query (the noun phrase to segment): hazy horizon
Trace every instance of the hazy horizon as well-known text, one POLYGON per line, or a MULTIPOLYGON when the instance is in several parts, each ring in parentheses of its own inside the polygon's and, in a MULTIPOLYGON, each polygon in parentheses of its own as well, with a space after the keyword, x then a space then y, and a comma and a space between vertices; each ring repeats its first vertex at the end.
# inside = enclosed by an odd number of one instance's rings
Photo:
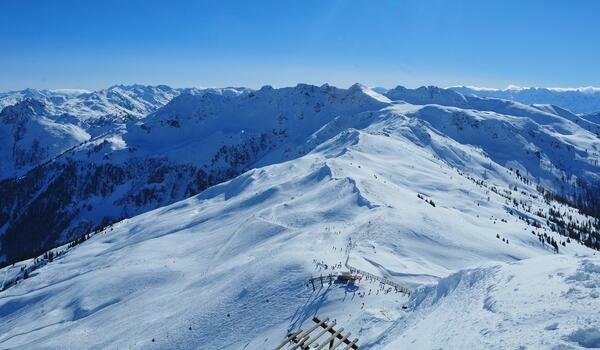
POLYGON ((347 85, 337 85, 326 82, 319 84, 315 84, 300 82, 288 85, 280 85, 266 84, 259 86, 245 86, 239 85, 235 86, 231 85, 227 86, 203 86, 199 85, 191 86, 175 86, 163 83, 151 84, 138 83, 135 82, 131 83, 117 83, 97 88, 75 87, 63 87, 49 88, 27 87, 22 89, 4 90, 0 90, 0 93, 8 93, 21 91, 29 89, 44 91, 44 90, 56 92, 90 92, 102 90, 117 86, 133 86, 137 85, 148 86, 166 86, 177 89, 194 88, 200 89, 219 88, 248 88, 257 90, 265 86, 270 86, 276 88, 294 87, 299 84, 303 84, 320 86, 326 84, 342 88, 347 88, 355 84, 361 84, 367 86, 372 89, 392 89, 399 86, 413 89, 421 87, 434 86, 442 88, 452 88, 463 87, 476 90, 503 91, 533 89, 545 89, 553 91, 568 91, 591 92, 595 93, 600 92, 600 86, 561 87, 555 86, 521 86, 510 84, 505 87, 486 87, 463 84, 444 86, 439 86, 434 84, 426 83, 413 85, 399 84, 391 86, 373 86, 357 82, 347 85))

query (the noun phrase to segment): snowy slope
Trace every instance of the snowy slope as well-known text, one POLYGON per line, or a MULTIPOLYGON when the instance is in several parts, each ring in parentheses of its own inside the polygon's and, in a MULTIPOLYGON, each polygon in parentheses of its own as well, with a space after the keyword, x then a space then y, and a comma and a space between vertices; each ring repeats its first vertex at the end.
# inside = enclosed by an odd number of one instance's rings
POLYGON ((389 327, 382 343, 386 343, 386 347, 392 349, 404 348, 408 345, 415 349, 572 349, 600 348, 600 315, 597 311, 600 301, 600 257, 585 258, 566 256, 547 256, 512 263, 461 271, 442 280, 436 285, 423 288, 416 291, 411 302, 413 312, 389 327))
POLYGON ((484 97, 498 98, 516 101, 527 104, 553 104, 569 110, 574 113, 590 113, 600 111, 600 88, 593 87, 568 89, 562 88, 537 88, 533 87, 529 88, 510 87, 505 89, 490 89, 461 86, 457 86, 448 88, 465 95, 484 97))
POLYGON ((597 113, 593 113, 585 114, 581 115, 581 118, 586 119, 586 120, 596 124, 600 123, 600 112, 595 112, 597 113))
MULTIPOLYGON (((363 348, 382 349, 476 346, 484 336, 491 348, 503 348, 503 343, 542 349, 558 346, 585 347, 596 346, 598 297, 599 261, 592 250, 553 231, 545 218, 553 207, 572 223, 591 220, 570 207, 546 201, 535 191, 535 185, 523 183, 516 174, 468 142, 441 134, 441 125, 427 115, 431 106, 393 104, 378 95, 366 99, 361 87, 334 92, 335 100, 351 98, 355 105, 330 104, 331 117, 318 129, 311 123, 320 113, 306 114, 309 103, 296 106, 308 123, 296 121, 307 134, 298 157, 251 170, 183 201, 117 223, 31 273, 29 277, 0 293, 0 346, 10 348, 78 349, 83 348, 186 349, 269 349, 282 340, 288 330, 309 324, 313 313, 330 317, 358 337, 363 348), (381 291, 379 284, 365 279, 354 288, 334 284, 313 292, 305 283, 312 276, 343 270, 347 258, 348 264, 415 289, 410 300, 405 294, 381 291), (534 233, 543 232, 560 243, 558 255, 534 233), (468 326, 471 319, 483 322, 468 328, 461 338, 455 335, 461 325, 468 326), (540 299, 551 293, 564 295, 559 301, 540 299), (557 316, 557 321, 541 322, 545 313, 557 316), (486 336, 486 326, 499 330, 486 336), (356 105, 379 109, 361 111, 356 105), (432 339, 430 328, 441 338, 432 339), (537 288, 542 282, 549 290, 537 288), (446 337, 455 342, 441 343, 446 337)), ((208 97, 207 110, 177 119, 180 123, 211 123, 211 109, 220 99, 215 96, 208 97)), ((165 134, 173 113, 159 114, 150 119, 149 132, 165 134)), ((31 260, 0 270, 0 275, 12 276, 31 260)), ((302 87, 279 93, 306 96, 302 87)), ((242 120, 243 128, 251 128, 255 116, 249 113, 249 121, 242 120)), ((277 106, 278 99, 260 101, 266 106, 277 106)), ((275 118, 277 109, 264 113, 265 118, 275 118)), ((319 94, 317 101, 332 98, 330 94, 319 94)), ((235 106, 249 102, 225 100, 235 106)), ((490 119, 505 120, 492 113, 490 119)), ((131 138, 140 147, 142 139, 131 138)))

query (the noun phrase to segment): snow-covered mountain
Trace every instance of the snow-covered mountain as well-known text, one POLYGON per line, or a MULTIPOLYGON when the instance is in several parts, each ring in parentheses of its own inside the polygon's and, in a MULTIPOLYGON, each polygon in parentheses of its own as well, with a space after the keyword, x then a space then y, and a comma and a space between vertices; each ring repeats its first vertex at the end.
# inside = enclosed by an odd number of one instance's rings
POLYGON ((53 116, 44 103, 31 99, 27 99, 7 107, 0 111, 0 178, 4 178, 23 174, 32 168, 73 147, 89 139, 90 135, 82 128, 72 123, 61 122, 59 116, 53 116))
POLYGON ((474 96, 463 95, 450 89, 443 89, 435 86, 421 87, 417 89, 409 89, 399 86, 390 90, 386 94, 391 100, 404 101, 412 104, 423 105, 429 104, 455 107, 463 109, 470 109, 491 112, 523 118, 528 118, 541 125, 547 125, 553 128, 562 124, 570 122, 578 125, 597 135, 600 135, 600 121, 592 117, 592 115, 576 115, 558 106, 549 104, 536 104, 528 105, 518 102, 508 100, 493 98, 482 98, 474 96))
POLYGON ((43 100, 48 101, 53 104, 60 104, 64 103, 68 100, 87 93, 91 93, 91 91, 82 89, 67 89, 49 90, 27 89, 22 90, 5 92, 0 92, 0 109, 4 108, 4 107, 16 104, 24 100, 29 99, 43 100))
POLYGON ((214 89, 198 95, 184 94, 174 100, 162 109, 137 123, 129 123, 127 127, 88 142, 33 170, 20 178, 8 179, 0 183, 1 196, 7 199, 0 204, 2 214, 0 254, 11 260, 39 251, 76 237, 121 218, 130 217, 193 195, 210 186, 229 179, 253 167, 295 158, 309 151, 319 141, 311 139, 316 131, 341 114, 380 109, 391 102, 386 98, 370 92, 358 85, 347 90, 326 86, 320 87, 300 85, 294 88, 274 89, 267 87, 255 92, 244 89, 214 89), (45 225, 39 226, 34 218, 44 217, 45 225))
POLYGON ((600 88, 589 87, 585 88, 561 89, 563 88, 539 88, 533 87, 529 88, 511 87, 504 89, 494 89, 460 86, 456 86, 448 89, 450 89, 468 96, 473 96, 497 98, 512 100, 526 104, 549 104, 556 105, 575 113, 591 113, 600 111, 600 88))
POLYGON ((73 90, 42 90, 28 89, 14 92, 0 93, 0 131, 3 136, 0 140, 0 179, 15 176, 21 176, 33 167, 57 156, 66 150, 82 142, 122 127, 128 122, 142 118, 166 104, 174 97, 182 93, 202 93, 197 89, 174 89, 164 85, 156 86, 130 85, 130 86, 118 85, 97 91, 73 90))
POLYGON ((96 91, 76 90, 67 89, 59 90, 43 90, 27 89, 19 91, 0 93, 0 108, 15 104, 25 99, 35 99, 45 103, 53 114, 58 115, 67 114, 75 117, 83 123, 92 125, 101 123, 109 119, 123 120, 143 117, 169 102, 173 97, 177 96, 182 92, 188 92, 194 89, 175 89, 165 85, 152 86, 140 85, 116 85, 109 88, 96 91))
POLYGON ((0 181, 0 251, 9 261, 38 253, 76 237, 84 237, 35 259, 25 260, 0 270, 4 291, 0 292, 0 346, 10 348, 272 349, 291 329, 306 328, 315 313, 332 318, 359 338, 362 349, 492 348, 589 348, 599 346, 600 260, 595 254, 600 245, 600 220, 584 213, 598 215, 598 139, 595 122, 554 106, 531 106, 504 100, 471 97, 438 88, 393 89, 382 95, 358 84, 347 89, 299 85, 293 88, 215 89, 198 94, 182 94, 152 114, 80 145, 19 178, 0 181), (315 291, 307 287, 308 278, 351 268, 371 273, 411 289, 411 296, 397 293, 368 278, 353 286, 331 284, 315 291), (109 224, 95 235, 83 235, 109 224))

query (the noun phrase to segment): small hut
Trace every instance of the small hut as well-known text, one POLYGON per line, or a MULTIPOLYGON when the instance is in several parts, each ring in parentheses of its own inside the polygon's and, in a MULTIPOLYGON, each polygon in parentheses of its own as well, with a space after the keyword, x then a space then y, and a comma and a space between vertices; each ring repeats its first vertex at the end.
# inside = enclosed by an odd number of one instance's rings
POLYGON ((337 276, 336 283, 353 284, 358 281, 362 280, 362 275, 358 274, 353 274, 350 272, 342 272, 337 276))

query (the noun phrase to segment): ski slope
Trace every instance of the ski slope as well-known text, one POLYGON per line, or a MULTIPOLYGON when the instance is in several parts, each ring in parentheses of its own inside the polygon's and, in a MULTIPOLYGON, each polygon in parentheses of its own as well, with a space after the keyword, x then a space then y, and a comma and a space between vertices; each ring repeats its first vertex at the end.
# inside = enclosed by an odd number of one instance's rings
MULTIPOLYGON (((538 212, 555 207, 576 220, 586 219, 574 209, 542 200, 532 185, 523 184, 506 165, 485 154, 477 144, 444 136, 437 125, 423 113, 432 107, 385 102, 382 110, 342 114, 311 133, 306 154, 281 162, 256 168, 190 198, 117 223, 31 273, 29 277, 0 293, 0 347, 19 349, 168 349, 269 349, 279 343, 289 330, 309 325, 314 314, 333 319, 360 339, 359 344, 366 349, 496 348, 559 349, 597 347, 600 261, 593 251, 574 241, 561 245, 558 255, 531 231, 544 232, 562 243, 566 239, 551 231, 544 220, 522 209, 500 193, 508 193, 538 212), (343 270, 346 259, 353 266, 412 288, 412 296, 381 290, 378 282, 363 280, 356 287, 334 284, 314 291, 306 285, 309 278, 343 270), (518 216, 541 223, 537 229, 518 216)), ((30 260, 0 270, 0 275, 13 275, 30 260)))

